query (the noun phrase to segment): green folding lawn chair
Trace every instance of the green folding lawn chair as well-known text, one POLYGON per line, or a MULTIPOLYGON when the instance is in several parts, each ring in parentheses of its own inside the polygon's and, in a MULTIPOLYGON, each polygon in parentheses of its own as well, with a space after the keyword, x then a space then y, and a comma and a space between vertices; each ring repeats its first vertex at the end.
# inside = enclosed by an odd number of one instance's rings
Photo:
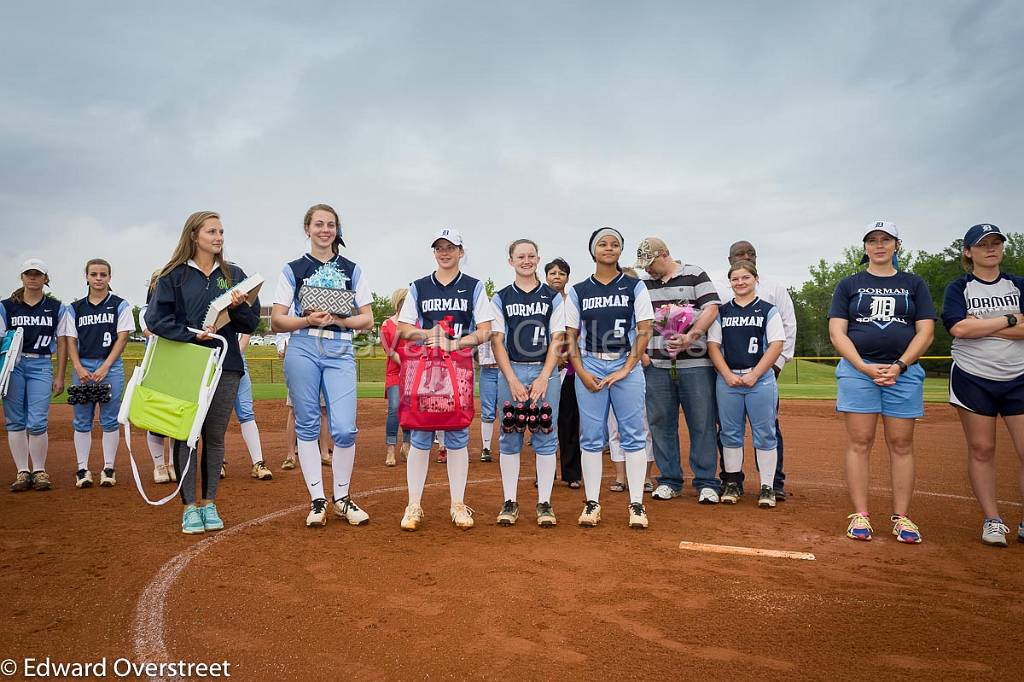
MULTIPOLYGON (((211 335, 222 344, 222 348, 211 348, 191 343, 178 342, 155 336, 149 337, 142 363, 134 371, 125 391, 117 421, 125 426, 125 440, 136 485, 144 500, 151 505, 162 505, 177 496, 194 456, 207 412, 220 379, 224 358, 227 352, 227 340, 221 336, 211 335), (171 494, 154 502, 145 494, 137 465, 131 452, 130 425, 143 430, 166 436, 186 443, 190 449, 184 468, 178 477, 178 488, 171 494)), ((201 330, 189 329, 197 334, 201 330)))
POLYGON ((12 372, 20 359, 23 339, 23 329, 19 327, 5 332, 0 347, 0 362, 0 398, 6 397, 12 372))

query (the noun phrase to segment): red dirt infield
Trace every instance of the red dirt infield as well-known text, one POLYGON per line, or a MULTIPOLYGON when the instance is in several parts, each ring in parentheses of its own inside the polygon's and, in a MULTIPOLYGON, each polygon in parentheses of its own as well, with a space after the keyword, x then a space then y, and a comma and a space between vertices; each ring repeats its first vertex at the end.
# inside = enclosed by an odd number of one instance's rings
MULTIPOLYGON (((673 501, 646 500, 651 526, 646 532, 626 528, 627 495, 602 490, 603 522, 594 530, 575 526, 584 496, 556 481, 553 500, 559 526, 540 530, 533 520, 532 456, 524 456, 519 496, 523 514, 512 529, 494 525, 501 500, 499 464, 478 462, 480 428, 473 424, 468 504, 476 510, 476 528, 461 533, 448 522, 445 467, 432 462, 425 499, 426 523, 418 533, 404 533, 397 527, 406 501, 404 467, 384 468, 384 400, 361 399, 354 494, 371 516, 370 525, 354 528, 334 517, 323 530, 303 527, 308 499, 300 470, 282 471, 284 409, 278 401, 257 402, 256 412, 273 481, 255 481, 234 419, 228 435, 228 478, 222 481, 217 503, 228 527, 223 533, 189 538, 179 533, 180 503, 149 508, 134 489, 123 443, 119 454, 117 487, 75 490, 69 406, 52 407, 48 469, 55 483, 52 492, 1 493, 0 658, 86 662, 123 657, 135 661, 231 662, 231 677, 238 680, 383 679, 683 679, 699 674, 742 679, 775 676, 797 679, 1009 678, 1019 662, 1024 606, 1024 543, 997 550, 980 545, 981 514, 969 491, 962 430, 950 407, 930 404, 916 431, 917 489, 911 513, 926 539, 920 546, 899 545, 889 533, 888 461, 880 433, 872 459, 874 542, 858 543, 843 536, 849 507, 841 470, 845 433, 830 401, 785 401, 781 413, 790 499, 773 510, 759 510, 749 493, 736 507, 697 505, 692 489, 673 501), (814 562, 681 551, 684 541, 814 553, 814 562)), ((1001 510, 1014 532, 1021 518, 1017 458, 1001 425, 997 451, 1001 510)), ((143 434, 133 430, 133 447, 147 483, 152 469, 143 434)), ((14 468, 6 448, 0 460, 0 481, 13 481, 14 468)), ((94 435, 92 468, 100 463, 98 435, 94 435)), ((151 497, 171 489, 146 483, 151 497)), ((748 482, 755 476, 748 451, 748 482)))

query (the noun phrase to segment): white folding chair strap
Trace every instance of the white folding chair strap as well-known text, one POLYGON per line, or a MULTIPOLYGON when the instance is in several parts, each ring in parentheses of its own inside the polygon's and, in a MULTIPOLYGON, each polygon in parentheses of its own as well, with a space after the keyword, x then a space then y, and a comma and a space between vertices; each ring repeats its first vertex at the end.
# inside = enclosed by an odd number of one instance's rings
POLYGON ((130 439, 130 425, 125 423, 125 442, 129 455, 129 459, 135 483, 140 494, 149 505, 156 506, 161 506, 178 496, 192 461, 192 457, 195 452, 194 448, 190 448, 189 454, 184 467, 178 478, 178 486, 172 493, 156 501, 151 500, 147 495, 142 484, 139 470, 134 458, 131 448, 130 439))

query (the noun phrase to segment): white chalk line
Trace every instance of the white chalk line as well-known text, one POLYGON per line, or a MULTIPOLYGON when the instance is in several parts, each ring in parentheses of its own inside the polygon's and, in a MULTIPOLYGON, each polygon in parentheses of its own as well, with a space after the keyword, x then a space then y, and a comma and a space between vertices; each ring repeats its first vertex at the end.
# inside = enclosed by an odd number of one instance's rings
POLYGON ((712 553, 777 558, 783 558, 812 561, 816 560, 815 555, 810 553, 784 550, 777 550, 734 546, 700 543, 681 541, 679 547, 680 549, 712 553))
MULTIPOLYGON (((287 515, 307 510, 310 506, 306 503, 278 510, 244 522, 213 534, 171 558, 160 569, 144 590, 137 604, 133 621, 132 643, 137 662, 169 662, 164 639, 165 611, 167 597, 171 588, 182 573, 194 559, 211 547, 251 528, 287 515)), ((393 486, 352 493, 354 499, 407 490, 407 486, 393 486)), ((500 482, 500 478, 468 480, 466 485, 500 482)), ((424 488, 448 486, 447 480, 426 484, 424 488)), ((152 682, 163 681, 162 677, 149 677, 152 682)), ((521 477, 520 480, 532 480, 532 477, 521 477)))

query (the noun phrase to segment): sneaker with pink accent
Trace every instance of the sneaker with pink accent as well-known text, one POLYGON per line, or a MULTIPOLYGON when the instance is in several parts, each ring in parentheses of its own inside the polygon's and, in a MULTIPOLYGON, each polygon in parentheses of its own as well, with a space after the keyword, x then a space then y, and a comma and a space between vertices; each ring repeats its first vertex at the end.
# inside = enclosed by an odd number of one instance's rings
POLYGON ((849 538, 862 541, 871 541, 873 530, 867 514, 855 513, 848 516, 850 520, 846 533, 849 538))
POLYGON ((899 542, 910 544, 921 544, 922 538, 919 529, 907 516, 893 514, 890 519, 894 524, 892 533, 899 542))

